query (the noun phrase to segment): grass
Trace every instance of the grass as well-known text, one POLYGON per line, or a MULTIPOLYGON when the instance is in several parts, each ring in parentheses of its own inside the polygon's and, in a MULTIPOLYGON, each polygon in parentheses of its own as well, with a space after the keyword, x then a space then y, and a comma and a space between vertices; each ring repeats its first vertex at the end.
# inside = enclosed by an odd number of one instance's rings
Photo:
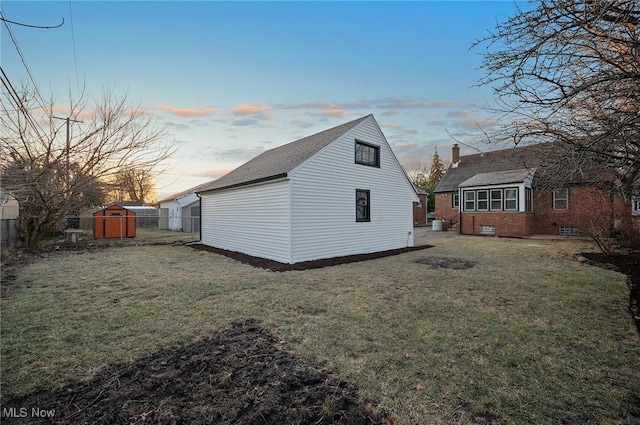
POLYGON ((246 317, 257 318, 304 357, 319 361, 341 378, 359 385, 364 397, 374 399, 399 419, 396 424, 451 423, 549 424, 558 423, 634 424, 640 415, 640 339, 627 312, 628 291, 622 274, 579 263, 569 254, 586 248, 582 242, 459 237, 437 241, 437 247, 381 259, 315 270, 275 273, 252 268, 221 256, 181 246, 136 246, 80 253, 55 253, 26 267, 2 297, 2 399, 88 377, 107 364, 130 360, 163 347, 189 342, 225 327, 231 320, 246 317), (447 257, 476 262, 473 268, 457 270, 434 268, 415 262, 426 257, 447 257))

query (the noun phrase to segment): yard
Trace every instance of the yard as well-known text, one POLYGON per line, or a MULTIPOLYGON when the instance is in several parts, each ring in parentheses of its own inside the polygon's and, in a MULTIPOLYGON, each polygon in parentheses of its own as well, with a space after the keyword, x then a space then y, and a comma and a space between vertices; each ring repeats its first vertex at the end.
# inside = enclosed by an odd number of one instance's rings
MULTIPOLYGON (((157 352, 180 345, 176 353, 194 346, 213 350, 212 341, 228 341, 230 323, 251 323, 256 318, 264 334, 251 324, 255 341, 273 341, 324 372, 356 386, 370 411, 383 413, 388 423, 405 424, 495 423, 502 424, 631 424, 640 421, 640 338, 627 311, 628 293, 624 275, 576 261, 574 253, 592 248, 585 242, 456 237, 437 241, 436 247, 391 257, 319 269, 279 273, 253 268, 222 256, 180 245, 147 245, 48 253, 25 267, 2 291, 2 408, 11 407, 15 397, 77 381, 85 383, 96 373, 117 364, 131 364, 144 356, 150 370, 156 367, 157 352)), ((330 423, 327 411, 332 409, 327 397, 312 423, 330 423)), ((129 419, 142 421, 153 413, 144 411, 129 419)), ((199 370, 204 385, 213 371, 199 370)), ((169 382, 182 382, 181 377, 171 376, 169 382)), ((85 410, 100 408, 96 402, 85 410)))

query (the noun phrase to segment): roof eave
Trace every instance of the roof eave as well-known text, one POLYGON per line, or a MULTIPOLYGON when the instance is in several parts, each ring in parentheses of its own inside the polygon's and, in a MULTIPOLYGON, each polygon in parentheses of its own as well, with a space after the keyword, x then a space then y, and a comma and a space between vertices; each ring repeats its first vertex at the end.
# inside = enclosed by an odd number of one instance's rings
POLYGON ((282 179, 288 177, 288 173, 283 173, 275 175, 243 182, 234 184, 197 191, 196 194, 201 194, 209 192, 217 191, 235 188, 246 186, 282 179))

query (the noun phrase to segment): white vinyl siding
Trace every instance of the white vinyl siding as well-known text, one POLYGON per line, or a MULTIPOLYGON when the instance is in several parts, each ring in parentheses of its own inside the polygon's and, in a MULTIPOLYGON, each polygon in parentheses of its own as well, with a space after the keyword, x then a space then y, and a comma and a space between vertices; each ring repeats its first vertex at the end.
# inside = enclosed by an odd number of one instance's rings
POLYGON ((392 153, 385 139, 372 119, 368 119, 340 137, 290 173, 292 197, 292 262, 296 262, 347 255, 374 252, 404 247, 413 246, 413 219, 412 202, 417 202, 418 198, 392 153), (380 167, 367 167, 354 163, 353 155, 355 139, 379 147, 380 167), (370 222, 356 222, 354 195, 358 189, 370 191, 370 222))
POLYGON ((240 252, 285 263, 290 263, 290 200, 288 179, 279 181, 203 193, 201 197, 202 213, 202 243, 218 248, 240 252))

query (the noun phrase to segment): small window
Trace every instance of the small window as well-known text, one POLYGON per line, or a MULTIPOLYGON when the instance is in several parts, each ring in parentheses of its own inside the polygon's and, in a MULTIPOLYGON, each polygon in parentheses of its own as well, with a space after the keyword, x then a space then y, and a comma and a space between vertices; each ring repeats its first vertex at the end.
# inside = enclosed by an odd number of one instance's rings
POLYGON ((504 209, 507 211, 518 211, 518 189, 516 188, 504 189, 504 209))
POLYGON ((560 226, 559 231, 559 235, 566 236, 579 236, 580 232, 578 227, 568 226, 560 226))
POLYGON ((478 190, 477 193, 477 210, 480 211, 488 211, 488 198, 489 194, 488 190, 478 190))
POLYGON ((502 189, 494 189, 490 191, 491 203, 491 210, 494 211, 501 211, 503 207, 502 204, 502 189))
POLYGON ((370 190, 364 190, 356 189, 356 222, 370 222, 370 190))
POLYGON ((356 140, 355 149, 355 163, 375 167, 380 167, 380 162, 379 147, 361 142, 356 140))
POLYGON ((553 210, 564 210, 568 209, 568 188, 562 188, 560 189, 555 189, 553 192, 553 210))
POLYGON ((533 200, 532 189, 530 188, 525 188, 525 211, 529 212, 533 211, 533 200))
POLYGON ((632 201, 632 214, 635 215, 640 215, 640 198, 636 198, 634 197, 632 201))
POLYGON ((465 191, 463 192, 464 202, 464 211, 475 211, 475 191, 465 191))
POLYGON ((452 207, 455 208, 459 208, 459 193, 457 192, 455 193, 453 193, 452 200, 452 207))
POLYGON ((480 225, 479 228, 479 233, 483 235, 495 235, 496 231, 495 226, 491 225, 480 225))

